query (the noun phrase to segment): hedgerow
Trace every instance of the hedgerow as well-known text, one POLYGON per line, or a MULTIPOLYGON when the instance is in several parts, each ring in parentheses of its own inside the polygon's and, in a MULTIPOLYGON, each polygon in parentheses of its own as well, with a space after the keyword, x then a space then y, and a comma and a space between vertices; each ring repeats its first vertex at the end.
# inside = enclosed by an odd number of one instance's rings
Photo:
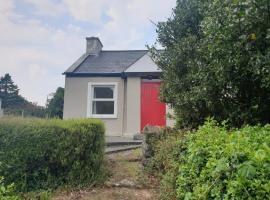
POLYGON ((230 131, 226 130, 226 126, 219 126, 213 121, 208 121, 194 134, 187 135, 187 150, 179 164, 179 169, 177 181, 177 195, 178 199, 262 199, 268 199, 270 195, 270 125, 262 127, 258 126, 247 126, 243 128, 230 131))
POLYGON ((181 161, 182 156, 185 152, 186 147, 185 142, 185 132, 175 134, 171 134, 156 143, 154 150, 154 156, 149 163, 148 168, 149 166, 151 170, 156 176, 160 181, 160 196, 162 200, 172 200, 176 199, 176 191, 177 187, 176 183, 178 172, 179 165, 177 164, 181 161))
POLYGON ((185 199, 195 200, 200 199, 204 200, 213 199, 268 199, 270 195, 270 125, 262 126, 247 126, 240 129, 229 130, 225 125, 218 125, 214 120, 209 120, 195 132, 186 132, 170 133, 154 144, 152 157, 146 169, 155 174, 160 180, 160 196, 162 200, 185 199))
POLYGON ((17 191, 25 192, 42 189, 53 189, 61 185, 84 186, 82 185, 98 183, 104 176, 103 160, 104 152, 104 127, 103 123, 97 120, 90 119, 72 120, 52 120, 30 119, 7 118, 0 120, 0 160, 2 164, 0 167, 0 175, 5 177, 4 182, 6 184, 14 183, 17 191))

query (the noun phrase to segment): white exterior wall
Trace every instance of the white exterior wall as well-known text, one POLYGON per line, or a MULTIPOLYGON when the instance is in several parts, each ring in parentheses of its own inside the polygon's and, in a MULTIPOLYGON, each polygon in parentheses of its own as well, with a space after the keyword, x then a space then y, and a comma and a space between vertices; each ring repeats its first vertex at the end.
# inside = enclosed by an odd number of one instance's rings
POLYGON ((161 69, 155 64, 151 58, 149 53, 148 53, 142 57, 127 69, 126 68, 125 72, 161 72, 161 69))
MULTIPOLYGON (((116 82, 118 86, 117 89, 118 93, 117 100, 117 118, 107 118, 100 119, 105 123, 106 131, 106 135, 115 136, 133 137, 133 135, 140 132, 141 126, 141 77, 127 77, 125 80, 120 77, 66 77, 65 82, 64 110, 63 117, 64 119, 75 118, 87 118, 87 110, 89 102, 88 97, 88 86, 89 82, 94 83, 109 83, 116 82)), ((161 71, 158 67, 152 60, 148 54, 146 54, 126 70, 126 72, 159 72, 161 71)), ((174 126, 175 120, 171 119, 166 116, 166 126, 174 126)), ((166 113, 169 115, 173 115, 173 110, 166 104, 166 113)), ((157 79, 158 80, 144 80, 147 81, 161 81, 157 79)))
POLYGON ((88 82, 95 83, 107 83, 114 82, 118 83, 117 90, 118 90, 117 105, 117 118, 101 119, 105 124, 106 130, 106 135, 117 136, 122 136, 123 131, 124 105, 124 80, 119 77, 66 77, 65 82, 64 108, 63 119, 78 118, 87 118, 87 104, 90 104, 87 99, 88 99, 88 82))
MULTIPOLYGON (((141 77, 129 77, 125 80, 119 77, 66 77, 65 85, 64 108, 63 119, 78 118, 87 118, 87 103, 89 103, 87 99, 88 97, 88 83, 106 83, 117 82, 118 97, 117 102, 117 118, 100 119, 105 123, 106 131, 106 135, 115 136, 133 137, 133 134, 140 133, 141 119, 141 77)), ((166 125, 172 127, 174 126, 175 120, 171 119, 166 116, 166 125)), ((173 116, 173 110, 166 104, 166 113, 173 116)))
POLYGON ((131 137, 135 134, 140 132, 140 128, 141 122, 140 120, 141 116, 140 114, 141 110, 141 78, 139 77, 128 77, 126 83, 126 102, 125 119, 125 123, 124 136, 127 137, 131 137))

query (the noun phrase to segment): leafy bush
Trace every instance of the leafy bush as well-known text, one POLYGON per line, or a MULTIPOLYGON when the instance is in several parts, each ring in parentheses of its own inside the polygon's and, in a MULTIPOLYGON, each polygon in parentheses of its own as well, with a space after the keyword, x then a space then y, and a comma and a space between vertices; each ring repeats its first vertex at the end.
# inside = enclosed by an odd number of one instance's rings
POLYGON ((170 134, 162 138, 162 140, 159 140, 154 147, 154 155, 150 161, 148 167, 156 176, 160 181, 160 191, 161 199, 166 200, 171 200, 176 199, 176 190, 177 188, 176 183, 178 172, 178 167, 179 169, 178 163, 181 159, 186 150, 185 139, 186 132, 178 132, 175 134, 170 134))
POLYGON ((144 157, 147 157, 147 162, 144 162, 146 171, 152 174, 158 178, 160 182, 160 190, 161 198, 165 200, 171 200, 176 198, 176 180, 178 173, 178 162, 181 157, 181 155, 184 151, 185 147, 185 139, 186 131, 182 131, 180 132, 176 130, 169 128, 146 127, 144 130, 144 142, 146 143, 147 151, 144 152, 144 157))
POLYGON ((144 136, 143 141, 143 155, 146 159, 147 158, 153 157, 154 153, 154 147, 156 142, 160 140, 163 134, 163 130, 161 128, 152 126, 146 126, 143 131, 144 136))
POLYGON ((192 132, 186 132, 186 131, 164 134, 161 139, 156 141, 153 147, 153 155, 148 163, 147 168, 152 173, 160 180, 160 195, 162 200, 187 199, 195 200, 200 199, 267 199, 270 194, 270 185, 269 181, 270 177, 270 125, 262 127, 258 126, 251 127, 247 126, 241 129, 237 129, 229 131, 225 125, 218 126, 215 121, 210 120, 206 122, 204 126, 200 127, 198 131, 192 132))
POLYGON ((95 183, 102 179, 104 174, 103 166, 104 146, 104 127, 101 121, 91 119, 71 120, 52 120, 30 119, 7 118, 0 120, 0 158, 2 165, 0 168, 0 175, 5 176, 5 184, 15 183, 17 191, 25 192, 40 189, 56 188, 58 186, 65 184, 78 186, 82 185, 95 183))
POLYGON ((157 28, 158 37, 157 42, 164 47, 164 51, 153 51, 153 57, 163 72, 163 84, 161 93, 165 101, 173 105, 177 121, 180 127, 190 127, 195 128, 204 123, 205 118, 210 116, 221 122, 227 119, 231 127, 240 127, 247 124, 254 125, 258 123, 265 124, 270 123, 270 41, 269 0, 206 0, 177 0, 176 6, 170 18, 165 22, 158 23, 157 28))
POLYGON ((229 131, 223 126, 218 126, 214 121, 207 121, 204 126, 200 127, 196 134, 189 134, 187 137, 187 151, 183 156, 179 163, 179 174, 177 180, 177 195, 179 199, 264 199, 268 199, 270 195, 270 184, 269 180, 270 176, 270 125, 262 127, 258 126, 251 127, 247 126, 241 129, 229 131))
POLYGON ((175 133, 173 129, 169 127, 163 128, 155 126, 146 126, 143 131, 143 137, 144 135, 143 142, 143 164, 148 167, 152 168, 155 166, 149 166, 149 162, 154 155, 155 153, 155 149, 158 142, 161 141, 170 135, 175 133))
POLYGON ((3 182, 4 178, 2 177, 0 177, 0 199, 3 200, 19 200, 19 196, 18 198, 14 193, 14 186, 13 184, 6 186, 4 186, 3 182))

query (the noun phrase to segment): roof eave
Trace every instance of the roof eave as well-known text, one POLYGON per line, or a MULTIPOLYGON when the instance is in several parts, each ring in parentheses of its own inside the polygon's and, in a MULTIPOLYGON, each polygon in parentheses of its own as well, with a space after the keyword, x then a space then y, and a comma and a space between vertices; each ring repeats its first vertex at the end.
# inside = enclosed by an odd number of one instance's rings
POLYGON ((163 74, 162 73, 161 71, 159 72, 125 72, 124 74, 128 77, 149 77, 147 76, 159 77, 163 74))
POLYGON ((65 77, 121 77, 124 75, 121 73, 81 73, 75 72, 77 73, 70 72, 66 72, 62 74, 67 76, 65 77))
POLYGON ((67 76, 65 77, 123 77, 121 78, 130 77, 138 77, 147 78, 152 77, 157 78, 161 77, 162 73, 163 72, 130 72, 112 73, 81 73, 75 72, 77 73, 71 72, 66 72, 62 74, 67 76))

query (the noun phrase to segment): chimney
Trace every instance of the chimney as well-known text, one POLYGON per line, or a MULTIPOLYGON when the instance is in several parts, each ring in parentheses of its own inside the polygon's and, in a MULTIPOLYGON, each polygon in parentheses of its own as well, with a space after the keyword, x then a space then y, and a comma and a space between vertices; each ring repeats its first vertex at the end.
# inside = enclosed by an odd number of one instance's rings
POLYGON ((94 55, 98 55, 100 51, 101 51, 103 46, 101 42, 98 37, 86 37, 86 42, 87 40, 86 47, 86 53, 89 54, 94 55))

